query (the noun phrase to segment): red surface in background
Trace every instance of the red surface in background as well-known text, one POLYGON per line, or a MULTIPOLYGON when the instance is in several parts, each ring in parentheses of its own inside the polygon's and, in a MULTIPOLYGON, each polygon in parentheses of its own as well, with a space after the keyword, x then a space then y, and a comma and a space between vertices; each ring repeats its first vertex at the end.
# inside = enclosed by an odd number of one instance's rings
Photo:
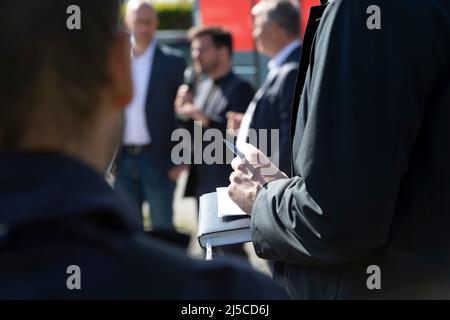
MULTIPOLYGON (((229 30, 233 34, 234 42, 234 47, 236 51, 250 51, 254 50, 254 44, 251 33, 252 27, 252 21, 251 10, 252 6, 258 2, 258 0, 198 0, 202 25, 207 26, 220 26, 229 30)), ((320 3, 320 0, 300 0, 302 13, 302 20, 301 31, 302 37, 304 32, 309 14, 309 9, 312 5, 316 5, 320 3)))
POLYGON ((199 0, 199 5, 202 24, 206 26, 220 26, 228 30, 233 34, 234 42, 234 49, 238 51, 248 51, 253 50, 254 46, 251 34, 252 22, 251 11, 252 5, 257 1, 247 0, 199 0))
POLYGON ((320 5, 320 0, 301 0, 300 2, 301 6, 301 10, 302 14, 301 32, 302 38, 305 31, 309 16, 310 7, 313 6, 320 5))

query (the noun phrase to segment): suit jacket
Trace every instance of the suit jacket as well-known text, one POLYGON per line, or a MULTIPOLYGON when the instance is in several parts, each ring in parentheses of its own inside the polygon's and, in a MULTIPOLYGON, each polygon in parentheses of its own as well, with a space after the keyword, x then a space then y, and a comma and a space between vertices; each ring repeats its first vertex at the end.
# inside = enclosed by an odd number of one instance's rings
POLYGON ((254 102, 257 103, 250 126, 251 129, 256 129, 258 133, 260 129, 268 129, 267 153, 272 160, 278 161, 279 168, 285 173, 289 173, 291 168, 291 144, 290 131, 292 104, 301 50, 300 46, 294 50, 288 57, 273 77, 269 77, 256 94, 254 102), (270 137, 270 129, 279 129, 279 148, 272 148, 270 137))
POLYGON ((252 271, 237 261, 226 262, 219 260, 207 262, 190 259, 184 252, 166 243, 146 235, 140 230, 137 209, 107 185, 102 176, 79 161, 62 155, 46 153, 39 154, 1 153, 0 158, 0 222, 2 229, 0 240, 0 299, 282 299, 287 297, 283 291, 268 278, 252 271), (81 290, 68 290, 66 283, 71 274, 66 273, 68 266, 77 265, 81 271, 81 290))
POLYGON ((259 256, 277 261, 275 276, 294 298, 334 299, 339 298, 450 298, 450 40, 450 2, 443 0, 418 1, 414 0, 395 1, 381 0, 376 2, 381 10, 381 29, 367 29, 367 9, 374 1, 334 0, 326 7, 312 9, 305 39, 302 63, 308 69, 299 71, 299 84, 303 89, 294 124, 293 157, 293 178, 270 183, 259 193, 253 208, 252 219, 253 244, 259 256), (373 289, 379 279, 380 289, 373 289))
POLYGON ((158 45, 155 49, 154 58, 152 66, 151 77, 149 82, 147 99, 146 104, 146 113, 147 127, 150 132, 152 149, 152 153, 157 164, 166 173, 173 165, 171 158, 171 154, 172 148, 175 144, 171 140, 172 133, 177 127, 177 123, 174 108, 174 103, 179 86, 183 83, 183 74, 186 66, 184 58, 174 50, 166 46, 158 45))

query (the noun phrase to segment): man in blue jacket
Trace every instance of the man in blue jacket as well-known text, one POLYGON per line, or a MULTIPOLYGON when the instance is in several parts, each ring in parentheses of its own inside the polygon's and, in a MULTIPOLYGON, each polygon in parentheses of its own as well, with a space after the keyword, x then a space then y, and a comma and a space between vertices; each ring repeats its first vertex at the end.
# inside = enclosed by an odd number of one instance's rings
POLYGON ((66 28, 67 9, 74 1, 30 0, 0 1, 0 3, 0 121, 0 286, 0 299, 90 299, 94 298, 129 299, 220 299, 258 299, 285 298, 284 293, 268 279, 234 263, 194 261, 168 244, 143 235, 135 207, 113 191, 103 178, 120 135, 119 125, 122 112, 133 96, 129 56, 129 36, 118 26, 119 6, 116 0, 95 1, 87 0, 75 1, 82 13, 81 30, 66 28))

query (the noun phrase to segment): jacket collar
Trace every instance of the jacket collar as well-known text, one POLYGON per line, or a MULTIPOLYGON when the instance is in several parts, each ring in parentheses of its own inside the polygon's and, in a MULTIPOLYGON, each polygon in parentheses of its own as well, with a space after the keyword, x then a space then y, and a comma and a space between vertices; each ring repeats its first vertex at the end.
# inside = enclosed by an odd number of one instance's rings
POLYGON ((281 50, 280 51, 274 58, 269 61, 268 68, 270 69, 277 68, 281 67, 284 63, 289 62, 289 59, 292 54, 299 48, 301 44, 300 40, 295 40, 293 41, 292 41, 281 50))

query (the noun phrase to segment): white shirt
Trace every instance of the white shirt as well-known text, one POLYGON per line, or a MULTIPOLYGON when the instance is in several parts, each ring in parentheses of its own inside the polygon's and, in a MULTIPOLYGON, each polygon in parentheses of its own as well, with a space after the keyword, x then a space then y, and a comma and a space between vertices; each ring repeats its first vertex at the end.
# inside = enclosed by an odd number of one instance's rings
POLYGON ((242 120, 240 128, 238 134, 236 145, 239 148, 245 143, 249 134, 250 125, 254 115, 256 108, 257 104, 264 94, 267 89, 266 86, 266 82, 271 82, 276 75, 277 71, 283 64, 292 52, 299 47, 301 43, 300 40, 294 40, 287 45, 281 50, 269 61, 268 66, 269 72, 266 78, 265 82, 258 91, 249 106, 242 120))
POLYGON ((145 145, 151 143, 151 138, 146 119, 146 107, 149 83, 151 76, 154 54, 156 46, 156 41, 152 41, 152 42, 143 54, 139 56, 135 56, 133 50, 132 59, 132 72, 134 95, 132 100, 125 110, 125 126, 123 140, 124 145, 145 145))

